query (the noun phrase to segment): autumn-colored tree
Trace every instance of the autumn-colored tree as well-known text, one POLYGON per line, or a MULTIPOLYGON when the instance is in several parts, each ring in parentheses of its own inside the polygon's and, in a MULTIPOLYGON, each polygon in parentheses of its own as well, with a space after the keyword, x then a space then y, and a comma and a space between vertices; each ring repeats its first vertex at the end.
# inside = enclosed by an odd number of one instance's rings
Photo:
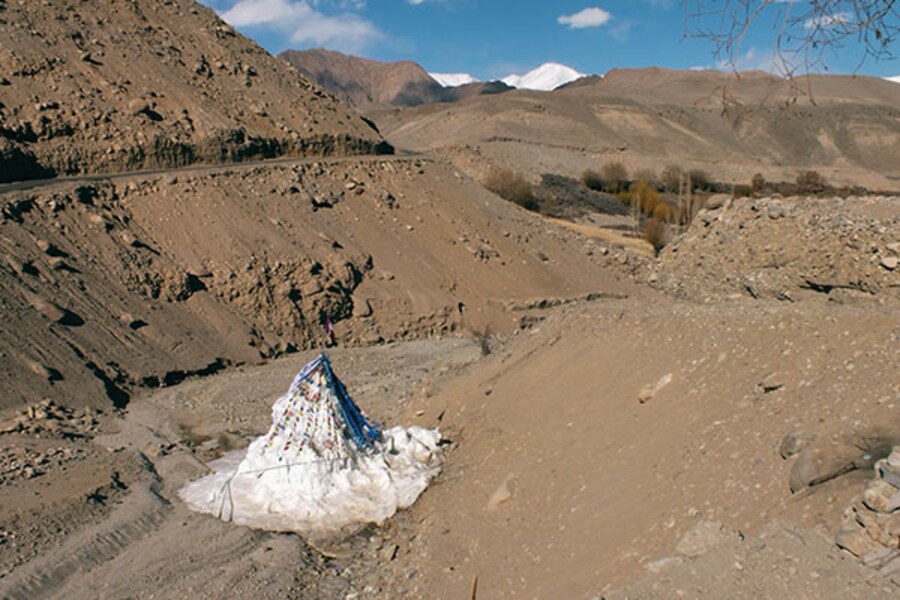
POLYGON ((661 202, 661 198, 658 191, 645 181, 635 181, 629 188, 630 198, 633 205, 645 215, 652 216, 656 208, 661 202))

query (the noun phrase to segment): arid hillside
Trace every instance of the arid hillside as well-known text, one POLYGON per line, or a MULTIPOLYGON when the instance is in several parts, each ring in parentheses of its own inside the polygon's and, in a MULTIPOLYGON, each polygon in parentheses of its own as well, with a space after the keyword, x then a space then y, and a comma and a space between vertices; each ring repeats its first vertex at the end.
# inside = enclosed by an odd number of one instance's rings
POLYGON ((292 65, 307 78, 333 93, 352 106, 363 108, 376 104, 409 105, 440 101, 445 96, 443 86, 430 77, 422 67, 411 61, 387 63, 356 57, 325 49, 314 49, 305 51, 288 50, 277 56, 292 65))
POLYGON ((718 180, 748 184, 754 173, 761 172, 769 181, 793 181, 800 169, 818 169, 835 185, 856 184, 884 190, 900 187, 900 163, 888 149, 900 146, 900 94, 895 83, 868 77, 818 76, 798 79, 792 84, 763 72, 730 73, 641 69, 612 71, 604 78, 588 78, 549 93, 518 91, 488 98, 472 98, 455 105, 434 105, 372 114, 387 139, 401 148, 435 151, 452 158, 460 167, 478 176, 497 166, 514 168, 535 179, 544 172, 576 176, 609 160, 622 161, 633 172, 644 167, 658 171, 668 164, 705 170, 718 180))
POLYGON ((135 2, 120 0, 100 0, 75 4, 67 2, 0 2, 0 182, 79 173, 113 172, 282 156, 357 154, 389 150, 378 134, 356 114, 220 20, 213 11, 191 0, 163 2, 135 2))

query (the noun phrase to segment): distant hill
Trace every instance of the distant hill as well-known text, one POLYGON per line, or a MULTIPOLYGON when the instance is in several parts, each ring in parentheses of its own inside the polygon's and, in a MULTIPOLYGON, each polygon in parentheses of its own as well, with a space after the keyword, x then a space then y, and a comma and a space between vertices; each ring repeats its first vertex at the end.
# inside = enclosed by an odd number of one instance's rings
MULTIPOLYGON (((478 82, 474 81, 453 87, 446 87, 434 78, 419 65, 411 61, 383 62, 358 57, 324 49, 303 50, 287 50, 278 56, 293 66, 302 74, 356 108, 366 110, 374 107, 395 106, 415 106, 423 104, 458 101, 469 96, 497 93, 510 90, 510 86, 497 82, 478 82)), ((465 81, 465 78, 452 78, 447 82, 465 81)))
POLYGON ((518 90, 495 97, 476 97, 451 106, 425 106, 373 116, 390 142, 408 149, 436 151, 452 158, 477 177, 494 166, 512 167, 536 179, 545 172, 576 176, 609 160, 621 161, 633 173, 641 168, 659 171, 669 164, 704 169, 719 180, 746 183, 758 171, 770 180, 793 180, 801 169, 818 169, 835 185, 854 184, 885 190, 900 188, 900 164, 890 149, 900 147, 900 98, 896 83, 873 77, 817 75, 789 82, 764 71, 735 73, 650 68, 613 70, 602 77, 586 77, 567 84, 550 93, 518 90))
POLYGON ((0 3, 0 181, 80 173, 115 172, 288 155, 370 153, 383 141, 362 119, 219 19, 214 11, 189 0, 123 2, 112 0, 92 0, 72 9, 71 3, 43 2, 0 3))

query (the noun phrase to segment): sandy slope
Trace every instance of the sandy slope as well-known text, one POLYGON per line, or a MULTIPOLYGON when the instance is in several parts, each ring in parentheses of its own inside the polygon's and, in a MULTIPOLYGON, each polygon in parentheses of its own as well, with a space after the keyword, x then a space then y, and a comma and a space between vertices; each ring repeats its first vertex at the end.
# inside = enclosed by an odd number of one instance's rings
MULTIPOLYGON (((716 519, 751 536, 772 519, 789 518, 833 537, 849 495, 861 492, 863 477, 839 480, 811 494, 793 498, 787 483, 792 464, 781 459, 777 450, 782 437, 798 427, 815 436, 829 453, 832 438, 869 447, 897 438, 898 383, 895 376, 900 316, 896 308, 846 308, 823 302, 797 307, 782 303, 731 302, 703 308, 648 294, 638 299, 580 306, 557 315, 489 358, 436 397, 409 406, 426 411, 421 422, 430 424, 441 413, 443 426, 457 442, 442 483, 429 492, 414 509, 421 523, 404 569, 419 571, 410 588, 423 597, 465 597, 477 575, 482 597, 588 597, 640 575, 644 563, 674 554, 675 541, 698 519, 716 519), (766 394, 759 385, 768 379, 783 387, 766 394), (640 403, 643 390, 660 385, 660 390, 640 403)), ((731 597, 727 587, 718 587, 719 597, 731 597)), ((753 583, 766 591, 765 580, 753 583)))

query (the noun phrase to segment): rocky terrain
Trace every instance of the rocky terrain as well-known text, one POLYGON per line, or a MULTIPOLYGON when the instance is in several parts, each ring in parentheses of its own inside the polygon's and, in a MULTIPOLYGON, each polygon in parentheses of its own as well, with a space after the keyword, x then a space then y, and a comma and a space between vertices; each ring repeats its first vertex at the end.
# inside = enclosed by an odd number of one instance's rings
POLYGON ((656 258, 612 196, 585 191, 572 177, 610 155, 636 166, 674 160, 736 178, 761 170, 771 180, 802 165, 820 168, 834 181, 886 185, 896 180, 897 96, 870 79, 815 78, 816 106, 800 101, 788 112, 771 103, 786 90, 768 75, 626 71, 547 93, 516 92, 449 105, 383 111, 389 138, 439 155, 377 156, 384 140, 357 113, 189 1, 0 2, 0 175, 15 184, 0 186, 0 475, 0 597, 5 598, 644 598, 888 598, 900 594, 896 545, 898 501, 900 306, 900 198, 890 197, 716 199, 656 258), (303 364, 325 348, 354 399, 378 422, 441 428, 445 468, 416 504, 389 520, 343 536, 311 539, 244 528, 189 511, 178 499, 177 489, 209 471, 208 462, 262 434, 270 422, 270 409, 303 364), (469 178, 500 164, 543 175, 537 192, 557 198, 550 220, 500 199, 469 178), (44 183, 20 180, 56 174, 81 174, 44 183), (334 324, 336 347, 324 328, 334 324))
POLYGON ((545 172, 575 177, 610 160, 620 161, 633 173, 640 169, 661 170, 670 163, 686 169, 703 169, 719 181, 748 184, 757 171, 770 181, 793 181, 800 170, 817 169, 834 185, 860 185, 876 190, 895 190, 900 184, 900 165, 886 149, 900 145, 900 100, 894 83, 870 77, 813 76, 789 82, 763 72, 745 72, 738 75, 713 71, 681 71, 652 68, 610 71, 605 77, 587 77, 550 93, 519 90, 496 97, 476 97, 454 105, 434 105, 370 112, 387 139, 398 147, 439 153, 453 159, 458 167, 479 178, 497 167, 512 168, 536 181, 545 172))
POLYGON ((766 297, 794 301, 817 295, 839 302, 900 299, 900 242, 896 233, 900 230, 900 197, 875 197, 859 198, 770 198, 726 200, 725 206, 701 211, 687 233, 665 248, 659 261, 658 284, 673 294, 703 301, 732 296, 766 297))
POLYGON ((344 54, 326 49, 287 50, 277 56, 290 64, 311 81, 332 93, 351 106, 363 111, 390 106, 407 106, 443 102, 455 102, 471 96, 500 93, 514 89, 501 82, 476 82, 449 88, 443 86, 435 80, 419 65, 410 61, 402 61, 387 63, 344 54))
POLYGON ((859 558, 864 565, 877 569, 878 573, 900 586, 900 445, 885 458, 876 462, 874 470, 876 475, 863 492, 845 512, 843 524, 836 538, 838 546, 859 558))
POLYGON ((389 150, 379 135, 355 113, 218 19, 213 11, 190 0, 147 2, 103 0, 75 5, 62 2, 0 2, 0 182, 67 174, 123 171, 285 156, 359 154, 389 150))

